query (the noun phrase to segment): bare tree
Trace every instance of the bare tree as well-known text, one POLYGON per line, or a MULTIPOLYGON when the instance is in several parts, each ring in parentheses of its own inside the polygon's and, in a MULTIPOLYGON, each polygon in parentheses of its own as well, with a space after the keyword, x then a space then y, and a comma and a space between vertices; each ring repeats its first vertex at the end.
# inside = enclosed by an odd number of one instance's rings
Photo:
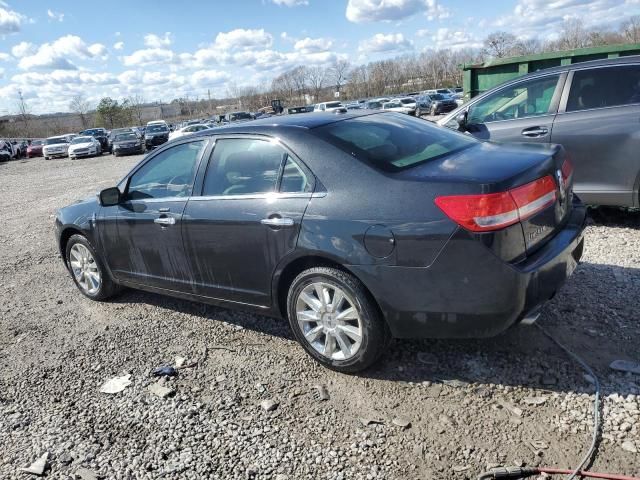
POLYGON ((145 102, 143 96, 136 94, 129 97, 128 100, 129 107, 133 116, 139 125, 143 125, 143 115, 144 109, 143 107, 145 102))
POLYGON ((498 31, 492 33, 487 36, 483 43, 484 45, 484 49, 485 54, 491 57, 498 58, 506 57, 512 54, 517 42, 516 36, 510 33, 502 31, 498 31))
POLYGON ((351 67, 349 61, 337 59, 332 65, 329 69, 328 74, 330 80, 335 86, 337 92, 340 92, 343 85, 348 81, 348 77, 349 73, 351 67))
POLYGON ((18 93, 19 94, 17 106, 18 110, 18 115, 23 125, 24 133, 25 136, 30 136, 29 122, 30 118, 30 111, 25 99, 24 98, 21 90, 19 90, 18 93))
POLYGON ((88 121, 87 115, 89 111, 90 105, 83 94, 79 92, 79 94, 74 95, 69 105, 70 110, 75 113, 79 115, 82 126, 82 129, 86 129, 88 121))
POLYGON ((640 15, 635 15, 630 17, 621 24, 621 32, 624 37, 626 41, 633 43, 640 43, 640 15))
POLYGON ((589 47, 589 32, 584 27, 583 21, 577 18, 572 18, 565 21, 558 41, 555 46, 561 50, 568 50, 589 47))

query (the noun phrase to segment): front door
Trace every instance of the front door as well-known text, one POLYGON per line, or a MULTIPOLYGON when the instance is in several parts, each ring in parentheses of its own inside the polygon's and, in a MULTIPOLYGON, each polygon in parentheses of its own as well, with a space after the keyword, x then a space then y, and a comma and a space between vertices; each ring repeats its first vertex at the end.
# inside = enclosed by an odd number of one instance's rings
POLYGON ((553 124, 557 109, 557 103, 563 83, 560 74, 552 74, 515 83, 503 88, 471 105, 468 110, 467 119, 467 130, 479 139, 502 142, 522 142, 549 143, 553 124))
POLYGON ((182 240, 181 226, 186 203, 192 192, 195 175, 203 152, 207 143, 207 139, 198 139, 173 146, 157 153, 132 174, 128 181, 123 203, 111 208, 103 225, 110 230, 101 236, 105 241, 108 262, 114 275, 119 279, 154 287, 182 291, 187 290, 192 277, 189 262, 185 255, 182 240), (107 222, 108 215, 112 220, 107 222))
POLYGON ((277 142, 253 138, 225 138, 217 140, 206 173, 201 196, 191 196, 183 216, 183 230, 185 247, 194 275, 194 293, 217 299, 263 306, 271 305, 271 282, 276 266, 283 257, 295 249, 302 218, 313 191, 313 177, 303 164, 277 142))

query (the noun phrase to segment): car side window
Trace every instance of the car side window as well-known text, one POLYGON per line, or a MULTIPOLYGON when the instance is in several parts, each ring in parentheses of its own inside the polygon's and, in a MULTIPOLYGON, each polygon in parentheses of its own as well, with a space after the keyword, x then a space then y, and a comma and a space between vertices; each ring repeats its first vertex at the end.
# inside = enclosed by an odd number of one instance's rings
POLYGON ((566 108, 567 112, 598 108, 636 104, 640 103, 640 65, 626 65, 621 66, 580 70, 574 72, 566 108))
POLYGON ((533 117, 547 114, 558 83, 559 75, 551 75, 520 82, 500 90, 484 98, 470 107, 468 113, 468 124, 488 123, 496 121, 533 117))
POLYGON ((298 193, 311 192, 311 185, 306 173, 304 171, 289 155, 287 155, 285 164, 282 173, 279 192, 298 193))
POLYGON ((278 179, 286 152, 280 145, 275 142, 264 140, 240 138, 236 139, 223 139, 217 140, 208 168, 205 178, 203 195, 207 196, 232 195, 241 195, 274 192, 277 186, 278 179))
POLYGON ((161 152, 140 168, 130 179, 127 198, 131 200, 154 198, 177 197, 185 197, 191 195, 191 193, 199 159, 206 145, 206 141, 202 140, 177 145, 161 152))

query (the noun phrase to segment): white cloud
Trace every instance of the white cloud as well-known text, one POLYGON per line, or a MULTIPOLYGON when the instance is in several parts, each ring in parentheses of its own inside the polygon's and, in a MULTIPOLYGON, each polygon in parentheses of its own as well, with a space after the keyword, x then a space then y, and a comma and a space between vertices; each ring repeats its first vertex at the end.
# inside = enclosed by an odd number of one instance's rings
POLYGON ((144 39, 144 43, 146 47, 153 48, 161 48, 170 46, 172 43, 171 32, 166 32, 162 37, 158 35, 152 33, 145 35, 144 39))
POLYGON ((65 14, 63 13, 53 11, 49 8, 47 11, 47 16, 52 20, 63 22, 65 14))
POLYGON ((578 18, 583 21, 585 28, 604 26, 616 26, 621 21, 632 15, 640 13, 640 6, 638 0, 518 0, 512 13, 500 16, 490 22, 491 28, 507 30, 524 39, 533 38, 554 39, 561 30, 565 21, 572 18, 578 18))
POLYGON ((93 85, 107 85, 116 83, 117 79, 112 75, 108 73, 97 73, 62 70, 56 70, 52 72, 30 72, 14 75, 11 79, 15 84, 40 87, 46 86, 93 85))
POLYGON ((359 51, 363 52, 374 53, 408 50, 413 48, 413 42, 405 38, 403 34, 399 33, 395 34, 381 34, 379 33, 368 39, 360 42, 359 51))
POLYGON ((333 43, 331 40, 323 38, 317 38, 313 39, 308 37, 301 40, 296 41, 294 45, 294 49, 303 52, 307 53, 327 51, 331 49, 333 43))
POLYGON ((12 47, 11 51, 13 56, 20 58, 32 53, 35 52, 35 45, 29 42, 23 41, 18 44, 12 47))
POLYGON ((224 51, 236 49, 245 49, 258 47, 267 48, 271 46, 273 41, 272 35, 263 29, 235 29, 228 32, 221 32, 217 34, 213 47, 222 49, 224 51))
POLYGON ((254 61, 258 61, 261 52, 268 57, 272 56, 269 49, 273 42, 273 38, 271 34, 262 29, 236 29, 231 31, 218 33, 213 44, 200 49, 193 54, 192 58, 196 66, 201 67, 217 64, 223 65, 228 64, 234 64, 247 65, 254 61))
POLYGON ((4 68, 0 68, 0 79, 3 79, 5 75, 4 76, 5 70, 4 68))
POLYGON ((7 61, 11 60, 11 56, 9 54, 2 52, 0 52, 0 61, 7 61))
POLYGON ((0 1, 0 35, 15 33, 21 30, 22 24, 27 21, 27 17, 17 12, 10 9, 6 3, 0 1))
POLYGON ((120 41, 118 42, 116 42, 113 46, 114 50, 122 50, 124 47, 124 42, 120 41))
POLYGON ((122 57, 123 64, 126 66, 143 66, 161 63, 179 63, 181 57, 171 50, 164 48, 149 48, 147 49, 137 50, 130 55, 122 57))
POLYGON ((470 33, 463 30, 458 30, 446 28, 439 28, 431 38, 434 44, 429 46, 439 49, 444 48, 455 50, 466 48, 480 48, 482 45, 482 41, 472 37, 470 33))
POLYGON ((308 0, 270 0, 275 4, 280 6, 295 7, 293 6, 307 5, 309 4, 308 0))
POLYGON ((195 72, 190 76, 190 80, 191 84, 195 87, 205 87, 217 85, 221 85, 230 79, 230 75, 228 73, 215 70, 200 70, 195 72))
MULTIPOLYGON (((20 60, 18 66, 22 69, 26 70, 36 68, 67 70, 72 70, 77 68, 70 60, 70 58, 81 59, 88 59, 100 57, 105 58, 107 51, 104 45, 97 43, 89 45, 84 42, 80 37, 73 35, 66 35, 58 39, 51 43, 45 43, 39 46, 36 52, 31 55, 26 53, 20 60)), ((23 53, 23 49, 19 48, 17 53, 23 53)))
POLYGON ((448 10, 441 6, 437 0, 349 0, 346 9, 346 17, 349 21, 357 23, 385 21, 396 21, 405 19, 413 16, 423 11, 429 20, 447 18, 450 14, 448 10))

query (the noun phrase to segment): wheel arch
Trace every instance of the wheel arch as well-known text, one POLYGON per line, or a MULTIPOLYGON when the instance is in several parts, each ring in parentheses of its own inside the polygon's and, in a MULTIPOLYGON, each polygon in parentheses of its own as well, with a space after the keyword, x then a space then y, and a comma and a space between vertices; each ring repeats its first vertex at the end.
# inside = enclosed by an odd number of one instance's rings
POLYGON ((370 299, 380 313, 386 325, 387 322, 379 303, 372 293, 370 289, 362 279, 356 274, 344 265, 335 259, 317 254, 308 254, 291 259, 279 272, 274 278, 273 293, 273 302, 275 313, 279 314, 282 318, 287 318, 287 297, 289 289, 293 281, 301 272, 310 268, 319 267, 325 267, 338 269, 353 276, 361 282, 370 298, 370 299))
POLYGON ((81 229, 74 226, 67 226, 61 233, 59 239, 59 250, 65 264, 68 269, 68 265, 66 255, 66 250, 69 239, 74 235, 78 234, 88 238, 85 232, 84 233, 81 229))

